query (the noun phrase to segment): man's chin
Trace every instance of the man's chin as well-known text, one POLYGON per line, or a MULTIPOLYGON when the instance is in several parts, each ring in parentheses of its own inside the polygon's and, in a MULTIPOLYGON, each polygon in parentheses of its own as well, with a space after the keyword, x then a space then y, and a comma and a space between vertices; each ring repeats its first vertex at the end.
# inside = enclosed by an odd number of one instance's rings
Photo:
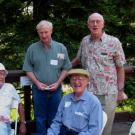
POLYGON ((82 89, 78 88, 79 89, 75 89, 75 93, 79 94, 82 93, 82 89))

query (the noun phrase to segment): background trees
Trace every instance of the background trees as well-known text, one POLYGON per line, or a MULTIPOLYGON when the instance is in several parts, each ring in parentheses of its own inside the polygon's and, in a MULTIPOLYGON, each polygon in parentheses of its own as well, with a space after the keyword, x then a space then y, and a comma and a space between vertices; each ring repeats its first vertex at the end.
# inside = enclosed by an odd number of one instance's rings
POLYGON ((83 36, 89 33, 86 24, 87 18, 90 13, 95 12, 99 12, 104 15, 106 23, 106 29, 105 27, 106 32, 113 35, 118 37, 121 41, 123 43, 123 47, 126 54, 127 59, 129 63, 134 63, 135 59, 135 46, 134 48, 135 40, 135 1, 133 0, 84 0, 86 1, 78 0, 19 0, 1 0, 0 3, 0 61, 4 63, 8 69, 14 69, 21 68, 26 50, 29 45, 37 40, 37 35, 35 29, 36 24, 42 19, 46 19, 52 21, 54 25, 54 33, 53 35, 54 39, 63 43, 67 46, 69 54, 71 58, 75 56, 79 46, 79 44, 83 36))

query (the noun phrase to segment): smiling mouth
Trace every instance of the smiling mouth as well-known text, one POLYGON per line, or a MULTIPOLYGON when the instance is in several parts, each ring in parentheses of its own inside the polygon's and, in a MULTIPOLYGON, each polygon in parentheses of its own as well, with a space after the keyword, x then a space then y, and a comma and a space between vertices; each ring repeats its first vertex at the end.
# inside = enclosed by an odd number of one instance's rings
POLYGON ((93 30, 98 30, 98 28, 93 28, 93 30))

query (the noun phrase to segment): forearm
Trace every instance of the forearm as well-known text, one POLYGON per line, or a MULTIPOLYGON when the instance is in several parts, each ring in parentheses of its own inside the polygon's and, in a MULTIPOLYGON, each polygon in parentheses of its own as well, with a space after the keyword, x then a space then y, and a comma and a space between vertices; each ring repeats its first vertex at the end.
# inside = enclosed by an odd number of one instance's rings
POLYGON ((117 72, 117 79, 118 89, 119 91, 123 91, 124 89, 123 90, 124 86, 125 78, 125 74, 124 67, 118 67, 116 68, 117 72))
POLYGON ((26 72, 27 75, 34 84, 37 84, 38 81, 33 72, 26 72))
POLYGON ((80 60, 78 58, 74 58, 71 63, 72 63, 72 67, 74 67, 80 64, 80 60))
POLYGON ((59 78, 56 83, 58 83, 59 86, 63 80, 64 80, 68 73, 68 71, 67 70, 63 70, 59 78))
POLYGON ((23 103, 20 103, 18 108, 18 112, 20 117, 20 121, 21 123, 25 123, 25 113, 24 108, 22 104, 23 103))

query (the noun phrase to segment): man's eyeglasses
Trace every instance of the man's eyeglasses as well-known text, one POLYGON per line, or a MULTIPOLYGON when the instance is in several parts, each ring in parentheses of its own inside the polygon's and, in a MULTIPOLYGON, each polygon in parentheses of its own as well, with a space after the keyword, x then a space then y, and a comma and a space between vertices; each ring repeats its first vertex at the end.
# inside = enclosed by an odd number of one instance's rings
POLYGON ((84 77, 71 77, 71 81, 83 81, 87 79, 84 77))

